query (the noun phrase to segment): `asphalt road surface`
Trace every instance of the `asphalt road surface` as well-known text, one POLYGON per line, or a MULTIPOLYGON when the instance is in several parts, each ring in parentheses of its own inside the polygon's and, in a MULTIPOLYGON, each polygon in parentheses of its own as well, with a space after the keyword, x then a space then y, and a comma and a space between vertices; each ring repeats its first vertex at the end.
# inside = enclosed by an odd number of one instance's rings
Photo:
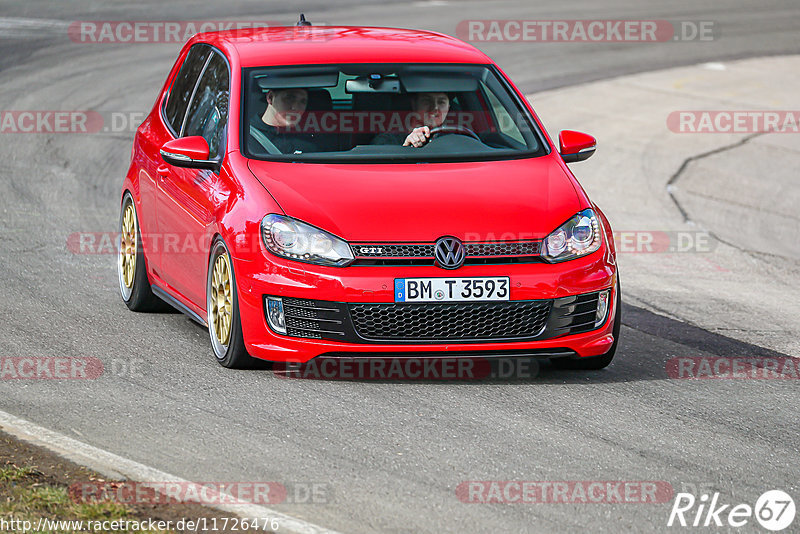
MULTIPOLYGON (((537 378, 465 383, 285 380, 268 371, 231 371, 216 365, 206 331, 181 314, 137 314, 127 311, 118 294, 114 254, 76 254, 66 246, 70 234, 116 230, 121 180, 126 171, 134 127, 121 126, 123 118, 133 123, 149 110, 181 44, 88 44, 72 41, 67 31, 72 20, 265 20, 292 23, 297 17, 281 2, 76 2, 7 1, 0 5, 0 108, 4 110, 97 110, 108 118, 115 112, 120 130, 90 135, 0 134, 0 283, 3 356, 89 356, 101 359, 108 372, 96 380, 56 381, 0 380, 0 409, 163 471, 196 481, 278 481, 299 494, 312 483, 323 489, 313 501, 278 504, 275 509, 341 532, 549 532, 665 530, 671 504, 464 504, 455 493, 463 481, 664 481, 676 490, 711 487, 728 503, 748 502, 770 488, 798 494, 797 380, 668 380, 665 365, 675 356, 789 357, 769 343, 751 344, 633 304, 648 297, 643 289, 626 301, 620 347, 614 364, 602 372, 562 372, 544 364, 537 378)), ((795 2, 691 1, 523 2, 326 2, 309 0, 302 7, 311 21, 413 27, 455 34, 460 21, 478 19, 634 19, 713 22, 714 40, 653 43, 477 43, 528 93, 671 66, 800 52, 800 5, 795 2)), ((625 205, 624 194, 610 202, 625 205)))

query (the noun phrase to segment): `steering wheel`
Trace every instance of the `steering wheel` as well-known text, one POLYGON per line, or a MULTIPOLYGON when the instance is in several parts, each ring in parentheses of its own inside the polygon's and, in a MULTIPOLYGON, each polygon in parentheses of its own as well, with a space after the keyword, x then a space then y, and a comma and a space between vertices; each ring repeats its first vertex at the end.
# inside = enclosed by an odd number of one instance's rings
POLYGON ((472 137, 477 140, 481 141, 478 135, 472 130, 466 127, 458 125, 442 125, 431 129, 430 131, 431 141, 441 135, 451 134, 464 135, 472 137))

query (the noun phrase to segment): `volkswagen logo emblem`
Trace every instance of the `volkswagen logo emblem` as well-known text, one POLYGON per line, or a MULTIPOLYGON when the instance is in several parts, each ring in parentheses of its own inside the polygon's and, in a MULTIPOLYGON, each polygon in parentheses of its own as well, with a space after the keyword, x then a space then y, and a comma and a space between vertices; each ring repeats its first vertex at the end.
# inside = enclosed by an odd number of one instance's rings
POLYGON ((446 269, 456 269, 462 266, 466 257, 466 251, 464 245, 459 239, 452 237, 442 237, 436 241, 434 253, 437 266, 446 269))

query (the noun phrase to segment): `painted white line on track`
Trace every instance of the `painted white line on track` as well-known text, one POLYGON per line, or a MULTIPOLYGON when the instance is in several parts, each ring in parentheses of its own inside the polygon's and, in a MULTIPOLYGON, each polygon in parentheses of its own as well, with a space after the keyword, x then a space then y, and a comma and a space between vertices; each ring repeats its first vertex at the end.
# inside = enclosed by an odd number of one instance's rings
MULTIPOLYGON (((100 473, 107 477, 115 479, 126 479, 142 482, 173 482, 191 484, 192 482, 125 458, 99 448, 84 443, 0 410, 0 430, 31 444, 45 448, 70 460, 100 473)), ((280 525, 276 532, 296 534, 340 534, 335 531, 324 528, 256 504, 217 504, 204 506, 250 519, 263 518, 276 519, 280 525)))

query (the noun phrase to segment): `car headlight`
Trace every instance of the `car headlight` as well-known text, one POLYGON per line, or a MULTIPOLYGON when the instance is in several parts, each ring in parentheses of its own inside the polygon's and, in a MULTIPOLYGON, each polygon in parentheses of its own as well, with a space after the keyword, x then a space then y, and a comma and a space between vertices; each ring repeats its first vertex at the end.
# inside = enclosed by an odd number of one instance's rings
POLYGON ((330 266, 346 266, 354 260, 354 256, 348 243, 337 237, 320 229, 295 219, 286 216, 275 214, 269 214, 262 219, 261 226, 262 239, 268 250, 278 256, 297 261, 330 266))
POLYGON ((569 260, 594 252, 599 249, 602 240, 599 222, 592 209, 586 209, 575 215, 549 235, 543 242, 542 257, 549 262, 557 262, 569 260))

